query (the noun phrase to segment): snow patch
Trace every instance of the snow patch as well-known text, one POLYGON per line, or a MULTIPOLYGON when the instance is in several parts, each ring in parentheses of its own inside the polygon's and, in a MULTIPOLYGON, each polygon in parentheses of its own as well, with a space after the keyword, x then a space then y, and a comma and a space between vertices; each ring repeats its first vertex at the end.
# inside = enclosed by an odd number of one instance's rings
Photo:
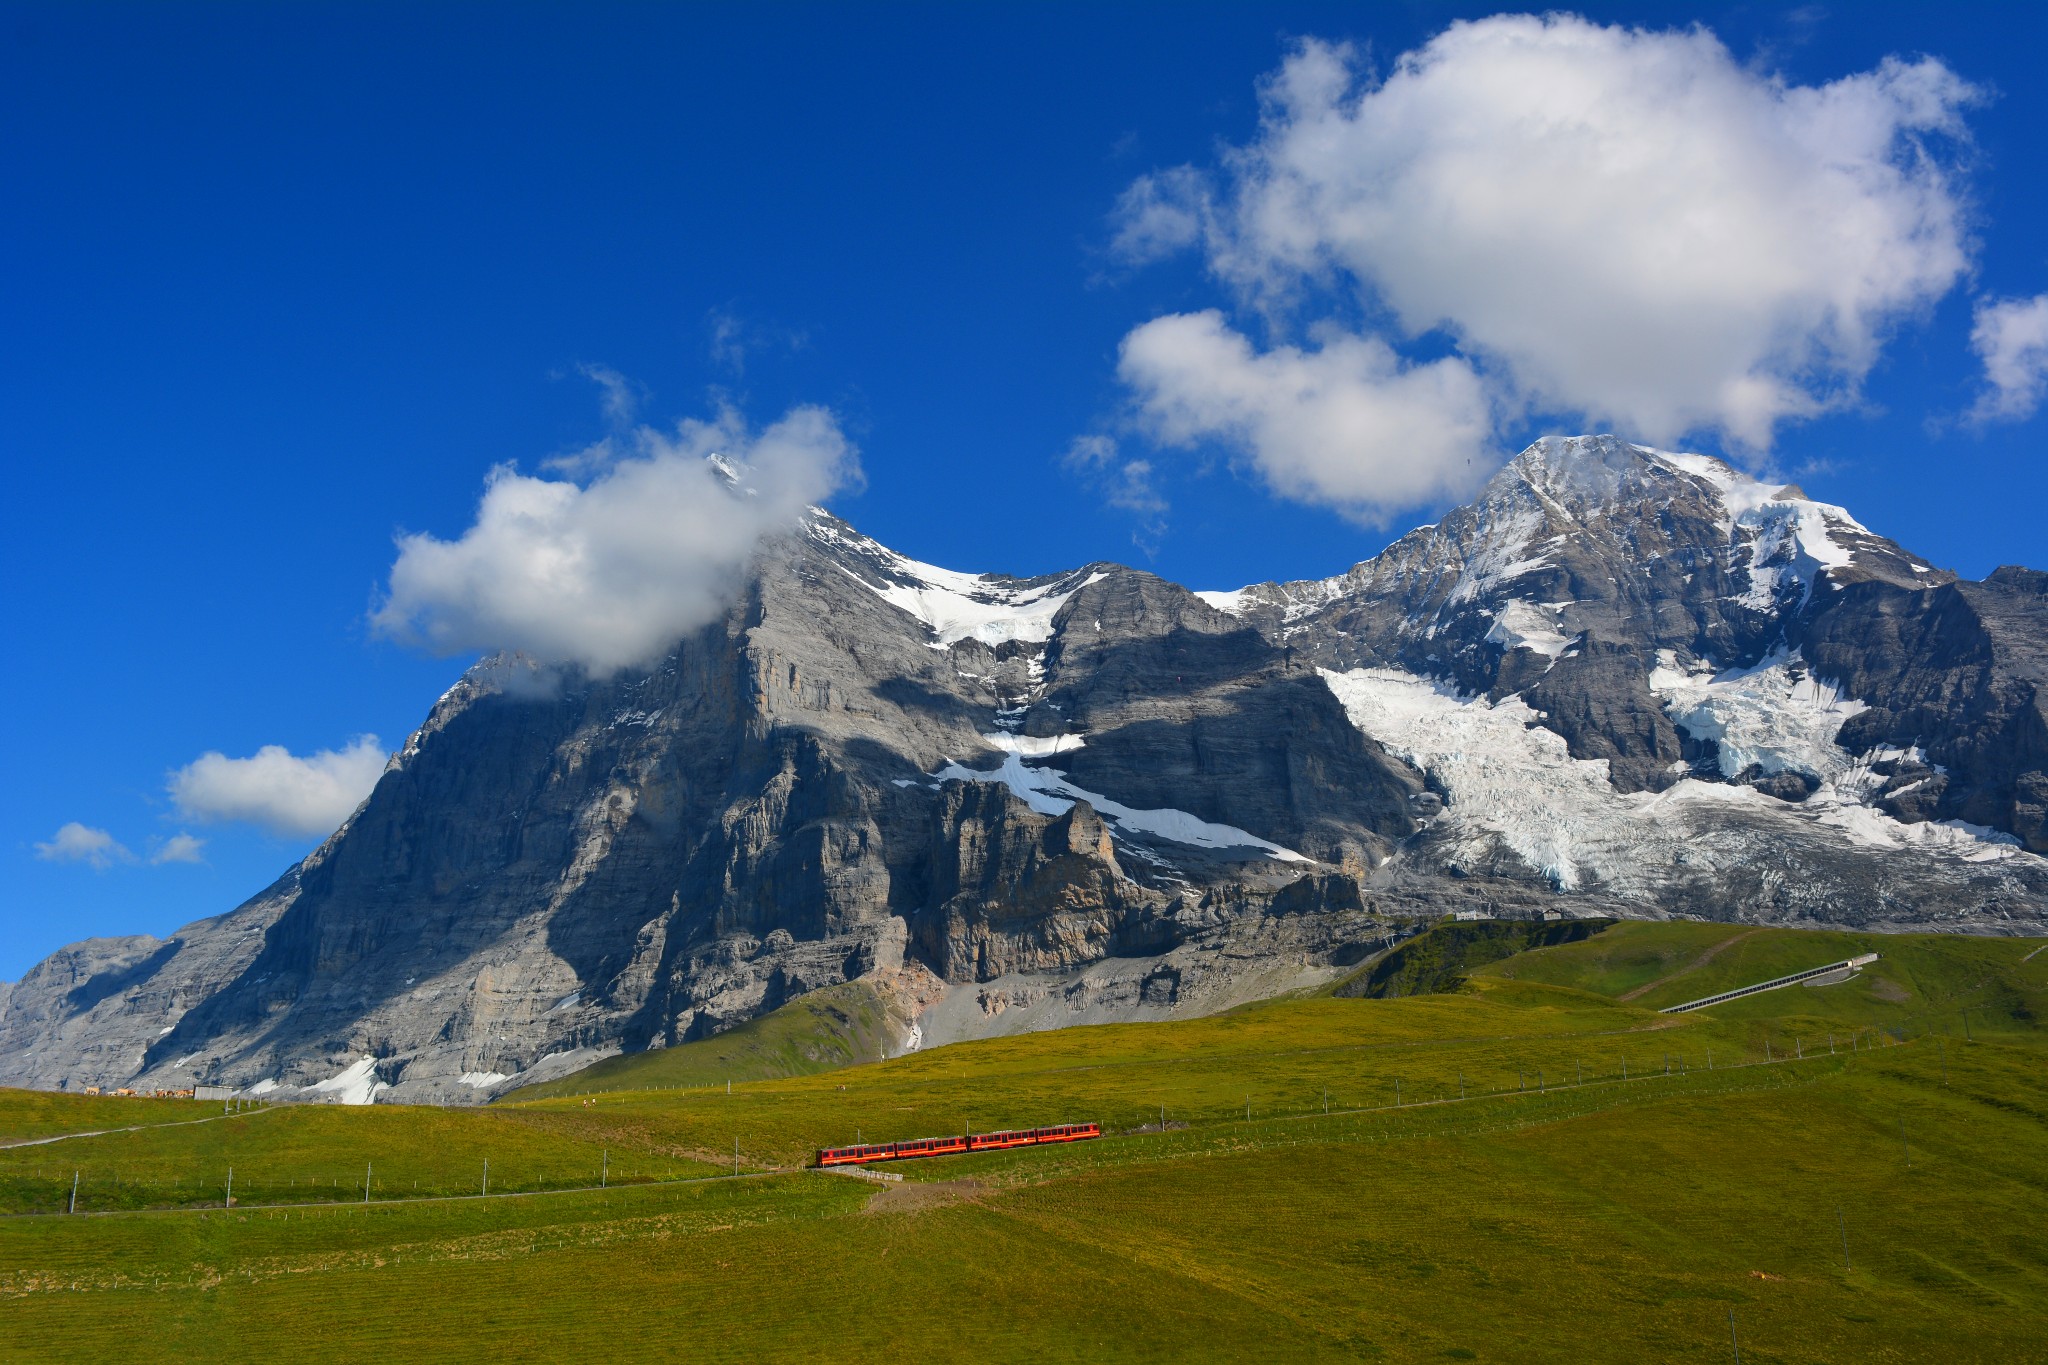
MULTIPOLYGON (((1026 766, 1019 752, 1007 750, 1002 766, 992 771, 979 771, 951 762, 933 776, 940 782, 952 780, 1003 784, 1037 813, 1057 816, 1071 809, 1075 800, 1086 800, 1110 826, 1113 833, 1138 832, 1197 847, 1221 849, 1254 847, 1281 861, 1312 862, 1302 854, 1260 838, 1240 828, 1205 821, 1189 812, 1171 808, 1147 810, 1135 809, 1069 783, 1062 774, 1051 769, 1026 766)), ((994 743, 996 736, 984 736, 995 747, 1004 747, 994 743)))
POLYGON ((464 1072, 459 1078, 459 1084, 476 1089, 486 1089, 499 1084, 510 1078, 508 1074, 495 1072, 472 1072, 464 1072))
POLYGON ((390 1088, 375 1078, 375 1057, 366 1056, 330 1078, 305 1088, 305 1093, 332 1096, 334 1102, 349 1105, 364 1105, 372 1103, 380 1091, 390 1088))
POLYGON ((1722 773, 1734 778, 1753 764, 1766 774, 1790 771, 1806 773, 1827 782, 1838 782, 1856 766, 1856 760, 1835 743, 1843 723, 1868 707, 1859 700, 1843 696, 1838 686, 1815 677, 1805 666, 1797 651, 1773 656, 1748 669, 1732 670, 1716 675, 1682 673, 1672 666, 1666 650, 1648 680, 1651 691, 1660 697, 1671 720, 1694 737, 1718 743, 1722 773))
POLYGON ((280 1088, 275 1078, 265 1078, 249 1088, 247 1093, 252 1096, 268 1094, 273 1092, 280 1088))
POLYGON ((1541 716, 1517 696, 1494 703, 1399 670, 1321 671, 1355 726, 1425 770, 1447 802, 1433 829, 1447 857, 1481 860, 1502 844, 1564 892, 1598 885, 1623 894, 1653 894, 1667 869, 1686 866, 1710 876, 1717 867, 1752 864, 1781 832, 1824 826, 1868 846, 1932 849, 1976 863, 2026 855, 2010 839, 1951 825, 1903 825, 1865 802, 1882 780, 1868 778, 1869 759, 1855 760, 1833 746, 1831 739, 1854 705, 1809 678, 1793 678, 1787 659, 1739 675, 1701 680, 1665 667, 1652 683, 1666 693, 1698 691, 1698 707, 1719 719, 1742 760, 1797 766, 1822 778, 1822 786, 1803 803, 1789 806, 1749 787, 1685 778, 1661 793, 1618 793, 1609 784, 1606 760, 1572 759, 1563 738, 1540 724, 1541 716), (1739 809, 1745 819, 1731 828, 1723 815, 1739 809))
POLYGON ((1085 747, 1085 735, 1062 735, 1050 737, 1039 737, 1007 733, 992 733, 982 736, 994 749, 1024 757, 1042 757, 1077 751, 1085 747))
POLYGON ((1538 605, 1519 598, 1509 600, 1496 615, 1486 637, 1487 641, 1502 645, 1504 649, 1524 648, 1555 660, 1569 647, 1573 638, 1558 632, 1556 613, 1566 604, 1538 605))
POLYGON ((931 647, 942 649, 969 638, 994 646, 1010 641, 1043 642, 1051 638, 1053 617, 1077 591, 1105 577, 1100 571, 1081 577, 1078 572, 1031 586, 1003 575, 968 574, 912 560, 862 536, 852 541, 818 520, 810 520, 805 528, 816 539, 846 544, 877 565, 883 582, 876 582, 847 568, 846 573, 878 596, 924 623, 932 634, 931 647))
POLYGON ((1240 615, 1245 607, 1245 599, 1248 588, 1228 591, 1197 591, 1193 594, 1213 608, 1233 616, 1240 615))

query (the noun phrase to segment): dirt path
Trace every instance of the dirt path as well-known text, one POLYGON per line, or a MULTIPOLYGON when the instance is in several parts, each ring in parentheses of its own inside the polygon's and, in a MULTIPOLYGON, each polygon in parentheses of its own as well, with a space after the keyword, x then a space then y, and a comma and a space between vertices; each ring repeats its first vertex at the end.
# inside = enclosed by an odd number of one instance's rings
POLYGON ((0 1143, 0 1150, 49 1144, 72 1139, 143 1131, 208 1123, 232 1117, 245 1117, 268 1111, 269 1105, 232 1114, 225 1113, 194 1120, 176 1121, 159 1124, 148 1124, 100 1130, 76 1131, 38 1138, 0 1143))
POLYGON ((984 1192, 985 1186, 978 1179, 968 1178, 948 1181, 915 1183, 909 1182, 880 1191, 870 1198, 865 1207, 866 1213, 920 1213, 928 1210, 974 1199, 984 1192))
POLYGON ((1735 935, 1714 945, 1683 967, 1616 997, 1619 1002, 1632 1001, 1675 979, 1700 969, 1725 949, 1763 930, 1756 928, 1735 935))

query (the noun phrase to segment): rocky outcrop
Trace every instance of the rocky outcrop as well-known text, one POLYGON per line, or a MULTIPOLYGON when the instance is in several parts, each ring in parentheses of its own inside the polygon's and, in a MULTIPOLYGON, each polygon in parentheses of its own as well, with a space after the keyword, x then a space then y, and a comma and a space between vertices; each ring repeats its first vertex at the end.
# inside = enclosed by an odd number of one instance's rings
POLYGON ((1871 705, 1844 725, 1841 742, 1854 752, 1875 755, 1887 780, 1878 798, 1884 809, 1905 820, 1955 819, 2009 832, 2035 853, 2048 853, 2048 573, 2006 566, 1980 583, 1957 581, 1912 591, 1884 582, 1855 583, 1834 594, 1802 627, 1798 642, 1815 666, 1871 705))

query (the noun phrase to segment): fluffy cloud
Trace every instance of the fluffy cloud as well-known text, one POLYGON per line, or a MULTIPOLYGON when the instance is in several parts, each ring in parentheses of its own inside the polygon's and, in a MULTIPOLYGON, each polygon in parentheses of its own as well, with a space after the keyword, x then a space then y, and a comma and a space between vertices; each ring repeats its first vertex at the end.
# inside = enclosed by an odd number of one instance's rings
MULTIPOLYGON (((1960 114, 1977 92, 1937 60, 1896 61, 1820 86, 1799 86, 1741 64, 1705 29, 1651 32, 1559 16, 1505 16, 1454 25, 1372 82, 1347 48, 1304 43, 1264 85, 1260 132, 1212 174, 1183 167, 1142 179, 1126 192, 1117 215, 1117 246, 1134 261, 1199 244, 1213 274, 1284 336, 1291 318, 1339 310, 1396 340, 1441 334, 1463 358, 1460 367, 1413 380, 1372 344, 1242 355, 1292 374, 1310 362, 1376 390, 1433 388, 1464 412, 1470 374, 1485 377, 1497 405, 1579 416, 1660 442, 1714 430, 1736 446, 1767 448, 1778 424, 1853 402, 1891 327, 1946 294, 1969 266, 1965 208, 1943 154, 1968 136, 1960 114)), ((1345 477, 1336 452, 1250 446, 1261 467, 1298 495, 1372 506, 1429 493, 1395 452, 1360 447, 1361 472, 1345 477)), ((1220 355, 1227 340, 1212 326, 1165 318, 1177 336, 1203 334, 1220 355)), ((1262 425, 1223 405, 1238 439, 1262 425)), ((1328 383, 1300 385, 1305 402, 1328 406, 1328 383)), ((1127 340, 1125 357, 1150 345, 1151 323, 1127 340)))
POLYGON ((1981 302, 1976 309, 1971 346, 1983 362, 1987 387, 1972 410, 1972 419, 1980 424, 1998 420, 2023 420, 2036 412, 2048 390, 2048 293, 2031 298, 1981 302))
POLYGON ((166 840, 151 854, 149 861, 153 866, 176 863, 189 864, 200 864, 204 862, 203 851, 205 841, 186 832, 181 832, 166 840))
POLYGON ((86 826, 76 821, 63 824, 49 842, 39 842, 34 845, 38 859, 56 862, 84 862, 99 870, 105 870, 114 863, 132 861, 133 854, 105 829, 86 826))
POLYGON ((1122 345, 1118 374, 1134 395, 1142 423, 1157 442, 1184 447, 1209 439, 1223 439, 1248 452, 1270 484, 1284 496, 1337 506, 1365 520, 1469 490, 1483 473, 1492 420, 1484 387, 1468 362, 1453 356, 1425 364, 1406 364, 1379 338, 1333 335, 1314 351, 1282 345, 1261 353, 1214 310, 1158 318, 1129 333, 1122 345))
MULTIPOLYGON (((316 836, 331 833, 363 802, 383 772, 389 758, 374 735, 364 735, 342 750, 324 750, 299 758, 280 745, 266 745, 249 758, 229 758, 219 752, 209 752, 169 776, 167 790, 180 811, 189 818, 202 821, 237 821, 253 823, 287 836, 316 836)), ((169 841, 155 861, 182 861, 186 858, 162 856, 187 835, 169 841)), ((199 841, 192 840, 188 851, 195 860, 199 841)))
POLYGON ((1143 458, 1124 456, 1117 439, 1097 432, 1074 439, 1061 463, 1093 484, 1107 505, 1132 514, 1138 524, 1133 541, 1149 553, 1156 550, 1158 539, 1164 534, 1169 504, 1155 483, 1153 463, 1143 458))
POLYGON ((683 636, 723 612, 761 538, 792 526, 805 509, 857 475, 856 454, 829 412, 802 406, 757 434, 729 409, 711 421, 684 421, 671 435, 642 426, 599 444, 562 466, 571 477, 539 479, 501 465, 490 474, 474 524, 453 542, 422 534, 401 536, 387 596, 372 618, 381 633, 445 654, 505 650, 606 674, 659 659, 683 636))

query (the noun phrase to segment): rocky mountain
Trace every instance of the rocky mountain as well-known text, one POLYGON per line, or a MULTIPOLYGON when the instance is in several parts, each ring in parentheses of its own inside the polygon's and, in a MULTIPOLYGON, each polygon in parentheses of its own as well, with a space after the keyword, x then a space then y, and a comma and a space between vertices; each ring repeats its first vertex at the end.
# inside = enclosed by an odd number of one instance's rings
POLYGON ((253 900, 169 937, 90 940, 53 954, 0 998, 0 1083, 65 1086, 210 1082, 322 1098, 478 1099, 610 1053, 701 1038, 823 985, 861 979, 890 998, 907 1046, 1025 1028, 1209 1010, 1330 977, 1443 914, 1663 916, 1984 932, 2039 931, 2048 915, 2048 575, 2015 568, 1963 583, 1792 487, 1763 486, 1716 461, 1592 437, 1538 442, 1504 469, 1476 501, 1332 579, 1201 594, 1112 563, 1036 579, 954 573, 903 558, 821 511, 762 552, 738 602, 654 667, 599 681, 506 658, 480 663, 440 700, 360 809, 319 849, 253 900))

